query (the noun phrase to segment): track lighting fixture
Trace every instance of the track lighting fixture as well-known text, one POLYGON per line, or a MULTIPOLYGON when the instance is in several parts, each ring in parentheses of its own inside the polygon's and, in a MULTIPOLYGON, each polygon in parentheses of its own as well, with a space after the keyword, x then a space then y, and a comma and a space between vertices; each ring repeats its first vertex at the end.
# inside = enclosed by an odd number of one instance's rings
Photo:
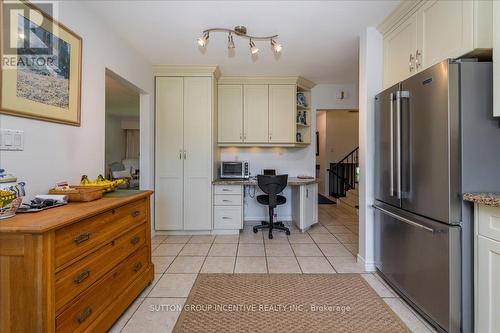
POLYGON ((233 39, 232 33, 230 32, 228 36, 228 49, 234 49, 235 47, 235 45, 233 39))
POLYGON ((255 44, 252 40, 251 38, 249 43, 251 54, 256 54, 260 51, 259 50, 255 45, 255 44))
POLYGON ((266 36, 264 37, 247 35, 247 28, 243 26, 237 26, 233 29, 219 28, 214 28, 208 29, 203 31, 203 36, 197 39, 199 46, 204 47, 206 46, 208 41, 210 32, 224 32, 229 33, 228 38, 228 49, 234 49, 235 47, 233 38, 233 34, 240 37, 250 39, 249 45, 251 54, 256 54, 259 52, 259 48, 256 46, 254 41, 261 41, 266 40, 271 42, 272 50, 276 53, 280 53, 282 50, 282 45, 275 40, 279 35, 266 36))
POLYGON ((278 43, 273 39, 271 39, 271 45, 273 49, 274 52, 279 53, 280 53, 282 49, 282 45, 279 43, 278 43))
POLYGON ((209 37, 209 32, 204 32, 203 36, 199 38, 198 38, 197 42, 198 41, 199 46, 204 47, 205 47, 208 41, 209 37))

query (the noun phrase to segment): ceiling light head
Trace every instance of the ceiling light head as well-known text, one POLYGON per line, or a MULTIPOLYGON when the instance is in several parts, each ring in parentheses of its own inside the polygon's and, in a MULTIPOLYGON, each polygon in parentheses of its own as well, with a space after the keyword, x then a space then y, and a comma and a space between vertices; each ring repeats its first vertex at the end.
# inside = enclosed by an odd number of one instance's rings
POLYGON ((235 47, 234 40, 233 42, 233 37, 231 33, 229 33, 228 38, 228 49, 234 49, 235 47))
POLYGON ((278 44, 274 39, 271 39, 271 45, 274 51, 274 52, 279 53, 282 51, 282 46, 279 42, 278 44))
POLYGON ((207 32, 205 32, 202 37, 198 38, 198 40, 197 41, 199 46, 204 47, 205 47, 208 41, 209 37, 209 33, 207 32))
POLYGON ((250 40, 250 44, 249 42, 251 54, 256 54, 260 51, 259 50, 256 46, 254 42, 253 42, 251 38, 250 40))

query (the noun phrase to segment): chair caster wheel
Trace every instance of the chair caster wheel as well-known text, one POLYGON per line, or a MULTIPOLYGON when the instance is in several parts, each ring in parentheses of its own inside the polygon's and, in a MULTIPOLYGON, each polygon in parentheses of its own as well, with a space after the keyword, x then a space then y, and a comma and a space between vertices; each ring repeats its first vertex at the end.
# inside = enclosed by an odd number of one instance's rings
POLYGON ((269 234, 269 239, 273 239, 273 235, 271 234, 269 234))
POLYGON ((253 228, 253 232, 256 233, 259 231, 255 228, 253 228))
POLYGON ((290 235, 291 234, 289 230, 287 230, 286 233, 286 235, 290 235))

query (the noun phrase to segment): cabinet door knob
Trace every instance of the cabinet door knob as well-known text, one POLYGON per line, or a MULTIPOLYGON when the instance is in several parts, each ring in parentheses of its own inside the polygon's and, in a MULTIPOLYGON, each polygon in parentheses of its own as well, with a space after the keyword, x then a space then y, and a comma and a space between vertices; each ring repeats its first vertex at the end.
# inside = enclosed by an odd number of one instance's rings
POLYGON ((143 266, 142 262, 137 262, 133 267, 133 271, 136 272, 138 272, 142 267, 143 266))
POLYGON ((136 236, 134 237, 130 240, 130 242, 133 246, 134 245, 138 244, 140 240, 140 237, 138 236, 136 236))
POLYGON ((92 308, 89 306, 87 306, 75 317, 76 321, 80 324, 84 322, 92 313, 92 308))
POLYGON ((422 53, 417 48, 415 58, 416 69, 420 69, 419 68, 421 65, 421 61, 420 63, 419 57, 421 57, 422 53))
POLYGON ((90 275, 90 270, 84 270, 84 271, 78 274, 73 280, 75 284, 79 284, 89 277, 90 275))
POLYGON ((81 233, 74 238, 74 241, 76 244, 80 244, 90 239, 91 235, 90 233, 86 232, 82 233, 81 233))
POLYGON ((133 216, 134 218, 139 216, 140 215, 140 211, 138 210, 136 210, 132 212, 131 214, 132 218, 133 216))
POLYGON ((415 58, 414 58, 413 54, 410 54, 409 61, 409 70, 411 73, 414 69, 414 67, 413 63, 415 58))

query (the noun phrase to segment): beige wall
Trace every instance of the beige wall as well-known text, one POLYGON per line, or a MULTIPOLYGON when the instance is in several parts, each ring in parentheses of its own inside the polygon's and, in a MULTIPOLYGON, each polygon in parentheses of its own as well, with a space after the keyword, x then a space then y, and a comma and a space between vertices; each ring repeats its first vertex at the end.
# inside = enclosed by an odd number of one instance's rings
POLYGON ((328 194, 328 172, 326 171, 329 167, 330 163, 334 163, 339 161, 358 146, 358 112, 351 112, 343 110, 330 110, 326 111, 317 111, 317 130, 319 133, 320 150, 319 148, 320 155, 316 157, 317 164, 320 164, 319 177, 320 181, 319 188, 320 193, 324 194, 328 194))

